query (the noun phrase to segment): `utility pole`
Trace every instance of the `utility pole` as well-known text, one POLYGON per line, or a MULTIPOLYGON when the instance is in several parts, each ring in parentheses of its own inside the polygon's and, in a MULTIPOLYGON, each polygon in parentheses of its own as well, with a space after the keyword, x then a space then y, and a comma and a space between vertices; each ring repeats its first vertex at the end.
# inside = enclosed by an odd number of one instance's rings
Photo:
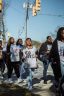
POLYGON ((27 38, 27 27, 28 23, 27 25, 29 17, 28 15, 29 5, 29 0, 28 0, 26 4, 27 4, 26 7, 26 37, 24 38, 27 38))
POLYGON ((27 37, 27 32, 28 30, 27 29, 29 16, 28 11, 29 13, 29 9, 32 9, 32 15, 35 16, 37 15, 37 11, 40 11, 41 7, 40 9, 41 5, 41 0, 35 0, 35 4, 31 4, 30 5, 29 0, 26 0, 26 3, 24 3, 23 7, 26 8, 26 20, 25 21, 26 23, 25 28, 26 26, 25 32, 26 30, 26 35, 25 40, 27 37))
POLYGON ((26 28, 28 28, 28 24, 29 14, 29 9, 33 8, 32 7, 32 4, 29 3, 29 0, 27 0, 25 4, 24 2, 23 8, 27 9, 26 10, 26 14, 25 23, 25 29, 26 33, 24 34, 26 34, 25 39, 27 38, 28 29, 26 28))

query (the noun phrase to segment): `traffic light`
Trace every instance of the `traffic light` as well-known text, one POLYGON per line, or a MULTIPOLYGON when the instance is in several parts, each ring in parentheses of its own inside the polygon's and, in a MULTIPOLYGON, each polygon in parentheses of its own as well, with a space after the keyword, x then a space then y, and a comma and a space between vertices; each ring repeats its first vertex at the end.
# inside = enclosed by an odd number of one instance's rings
POLYGON ((40 7, 41 1, 40 0, 36 0, 36 10, 39 11, 40 11, 40 7))
POLYGON ((2 12, 2 0, 0 0, 0 12, 2 12))
POLYGON ((36 6, 33 6, 32 9, 32 15, 35 16, 37 15, 36 8, 36 6))

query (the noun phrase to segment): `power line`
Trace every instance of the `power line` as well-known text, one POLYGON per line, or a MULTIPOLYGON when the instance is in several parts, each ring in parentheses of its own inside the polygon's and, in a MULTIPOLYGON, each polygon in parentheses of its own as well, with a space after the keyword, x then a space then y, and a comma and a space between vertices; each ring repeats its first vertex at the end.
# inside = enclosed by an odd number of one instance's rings
MULTIPOLYGON (((53 16, 57 17, 64 18, 64 15, 62 14, 57 14, 45 13, 40 13, 37 15, 42 15, 49 16, 53 16)), ((12 8, 16 11, 21 14, 21 11, 16 8, 12 6, 11 8, 12 8)))
POLYGON ((54 16, 64 18, 64 15, 58 14, 59 15, 55 14, 47 13, 49 14, 43 13, 41 14, 37 14, 39 15, 43 15, 50 16, 54 16))

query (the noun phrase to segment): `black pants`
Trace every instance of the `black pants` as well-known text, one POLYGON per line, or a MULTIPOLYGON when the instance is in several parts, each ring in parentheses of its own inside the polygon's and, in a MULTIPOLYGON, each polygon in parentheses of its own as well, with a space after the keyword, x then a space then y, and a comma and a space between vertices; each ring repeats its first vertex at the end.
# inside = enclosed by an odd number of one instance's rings
POLYGON ((3 73, 5 69, 5 65, 3 60, 0 60, 0 69, 3 73))
POLYGON ((19 66, 19 62, 11 62, 7 65, 8 71, 8 78, 11 78, 11 76, 14 68, 15 73, 18 79, 20 77, 19 66))
POLYGON ((63 94, 60 96, 64 96, 64 75, 61 79, 60 84, 60 89, 59 87, 60 93, 61 94, 63 94))
POLYGON ((3 75, 5 69, 5 65, 3 60, 0 60, 0 67, 1 75, 3 75))
POLYGON ((61 75, 60 66, 59 68, 58 64, 56 64, 52 63, 52 67, 54 76, 56 81, 59 82, 59 79, 63 76, 61 75))

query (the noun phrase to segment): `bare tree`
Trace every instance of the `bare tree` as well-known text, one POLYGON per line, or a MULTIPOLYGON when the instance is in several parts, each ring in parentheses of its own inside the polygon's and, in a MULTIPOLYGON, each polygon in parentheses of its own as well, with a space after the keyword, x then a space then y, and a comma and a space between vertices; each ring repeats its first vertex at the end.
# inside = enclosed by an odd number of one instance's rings
POLYGON ((3 39, 5 39, 6 28, 5 27, 5 17, 6 11, 10 5, 10 2, 13 0, 2 0, 2 12, 0 12, 0 31, 2 34, 3 39))
POLYGON ((58 29, 62 26, 57 26, 54 32, 50 32, 50 34, 54 40, 56 37, 58 29))

